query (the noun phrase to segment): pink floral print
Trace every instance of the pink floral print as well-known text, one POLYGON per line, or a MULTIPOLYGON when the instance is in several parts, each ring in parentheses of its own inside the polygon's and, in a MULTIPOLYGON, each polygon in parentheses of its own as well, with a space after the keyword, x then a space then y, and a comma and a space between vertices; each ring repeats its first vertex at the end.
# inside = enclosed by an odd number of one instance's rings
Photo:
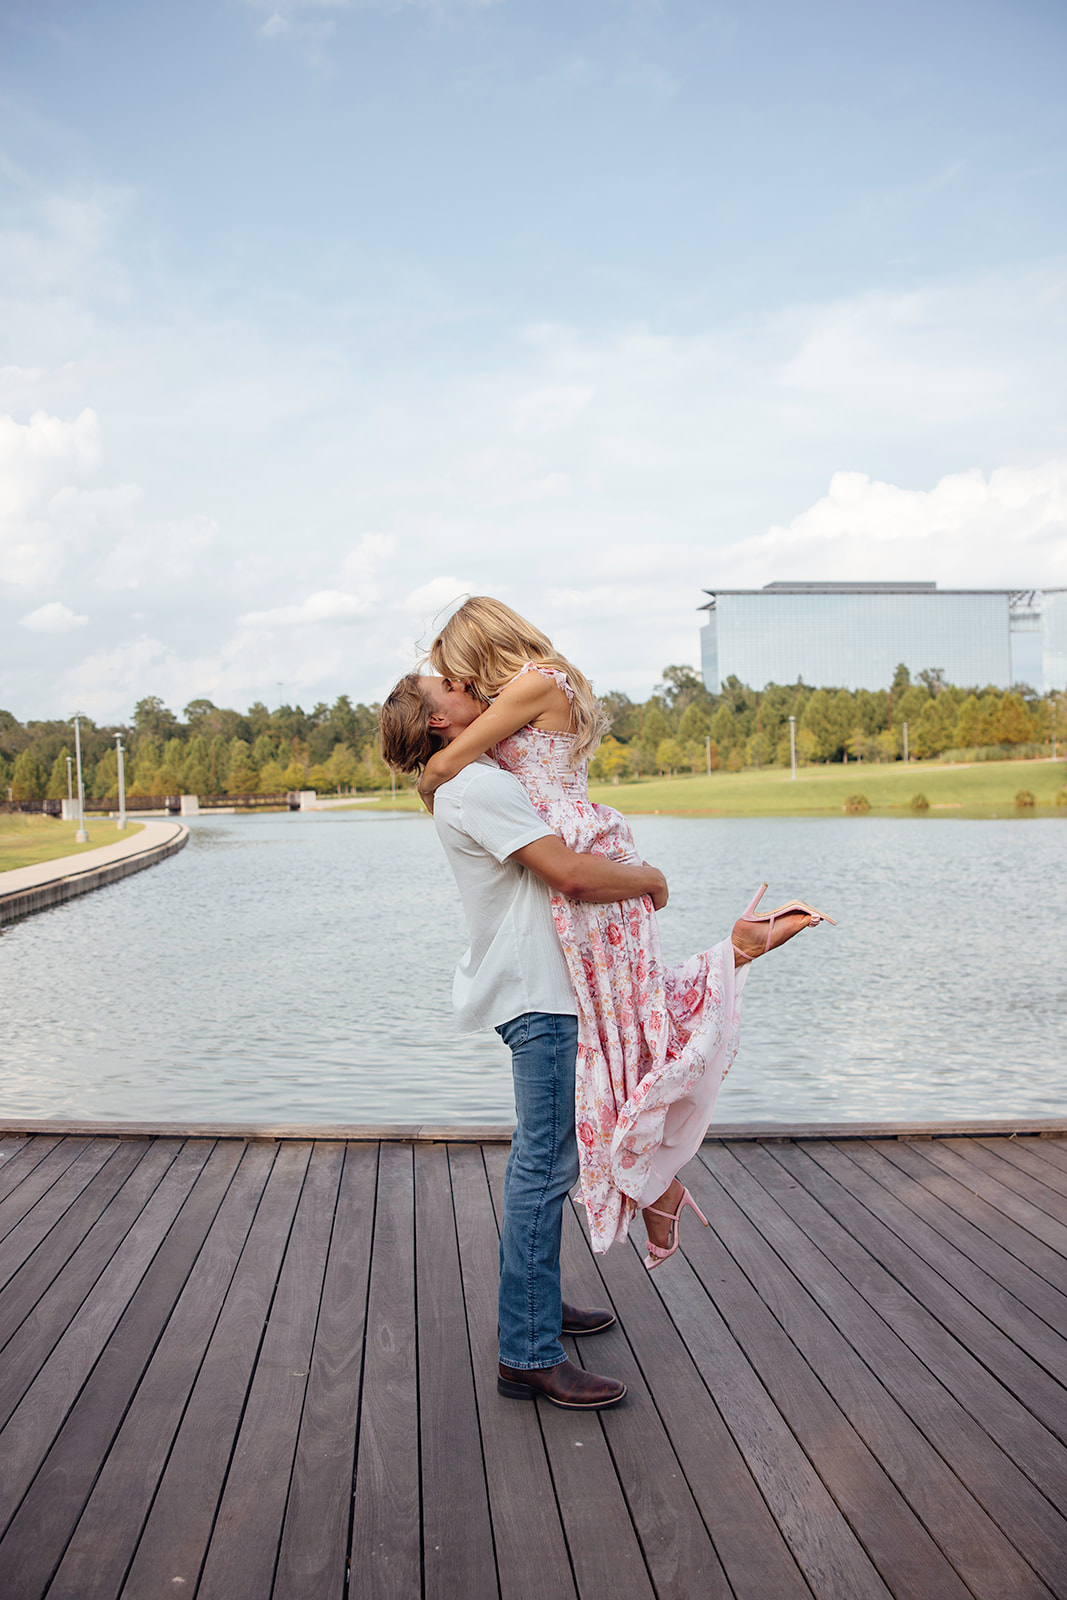
MULTIPOLYGON (((737 1053, 745 970, 735 973, 729 940, 679 966, 667 967, 662 959, 655 911, 648 897, 602 907, 553 897, 553 916, 576 993, 579 1033, 576 1104, 581 1189, 594 1249, 601 1253, 626 1235, 635 1212, 665 1191, 676 1171, 696 1152, 710 1121, 718 1089, 737 1053)), ((571 735, 525 727, 494 748, 495 759, 520 779, 540 815, 571 849, 627 861, 640 861, 628 825, 619 812, 589 800, 586 763, 576 771, 569 766, 571 735)), ((572 698, 565 674, 529 664, 523 669, 549 675, 572 698)))

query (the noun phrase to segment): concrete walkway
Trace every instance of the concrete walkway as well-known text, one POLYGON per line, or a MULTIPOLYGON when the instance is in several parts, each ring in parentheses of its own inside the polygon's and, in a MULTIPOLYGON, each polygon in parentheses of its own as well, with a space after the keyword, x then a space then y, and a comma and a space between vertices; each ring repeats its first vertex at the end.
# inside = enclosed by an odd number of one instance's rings
POLYGON ((183 847, 188 839, 188 829, 178 822, 153 820, 146 822, 112 844, 30 866, 0 872, 0 923, 7 922, 113 882, 164 859, 183 847))

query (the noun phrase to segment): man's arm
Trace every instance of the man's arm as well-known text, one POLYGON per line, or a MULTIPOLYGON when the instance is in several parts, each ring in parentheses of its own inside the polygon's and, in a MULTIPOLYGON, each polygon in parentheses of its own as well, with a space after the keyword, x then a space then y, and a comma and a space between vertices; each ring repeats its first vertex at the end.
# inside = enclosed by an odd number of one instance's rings
POLYGON ((597 854, 572 852, 556 835, 549 834, 514 852, 510 858, 533 872, 555 892, 566 898, 593 903, 606 904, 650 895, 656 910, 661 910, 668 901, 667 881, 659 870, 646 864, 619 863, 597 854))

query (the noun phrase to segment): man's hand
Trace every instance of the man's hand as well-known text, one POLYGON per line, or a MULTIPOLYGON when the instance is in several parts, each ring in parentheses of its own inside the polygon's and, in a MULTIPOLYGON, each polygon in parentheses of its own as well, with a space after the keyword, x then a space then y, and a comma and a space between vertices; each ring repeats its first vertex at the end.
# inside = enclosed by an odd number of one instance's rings
POLYGON ((657 912, 661 911, 667 903, 669 894, 667 882, 661 871, 644 862, 644 866, 650 873, 654 874, 657 881, 656 886, 648 891, 653 902, 654 907, 657 912))

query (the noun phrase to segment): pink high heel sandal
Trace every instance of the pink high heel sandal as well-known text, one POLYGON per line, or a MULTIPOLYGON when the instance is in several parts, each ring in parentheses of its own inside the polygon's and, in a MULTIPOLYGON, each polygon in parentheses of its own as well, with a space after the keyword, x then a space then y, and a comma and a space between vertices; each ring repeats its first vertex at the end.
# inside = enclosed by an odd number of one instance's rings
POLYGON ((708 1220, 692 1198, 687 1188, 683 1187, 683 1191, 675 1213, 668 1213, 651 1206, 643 1208, 654 1215, 666 1218, 671 1222, 672 1226, 668 1237, 674 1241, 667 1247, 657 1246, 651 1239, 647 1240, 648 1255, 645 1259, 645 1267, 650 1271, 667 1259, 678 1250, 680 1239, 680 1218, 682 1210, 687 1206, 693 1210, 705 1227, 709 1226, 708 1220))
MULTIPOLYGON (((754 898, 738 920, 759 923, 767 923, 767 934, 764 949, 760 954, 766 953, 771 947, 771 940, 774 923, 778 917, 795 912, 808 913, 810 926, 816 926, 821 920, 836 926, 836 920, 804 902, 797 900, 786 903, 769 912, 755 914, 755 909, 768 887, 767 883, 762 883, 754 898)), ((732 939, 732 947, 748 964, 756 958, 740 948, 732 939)))

